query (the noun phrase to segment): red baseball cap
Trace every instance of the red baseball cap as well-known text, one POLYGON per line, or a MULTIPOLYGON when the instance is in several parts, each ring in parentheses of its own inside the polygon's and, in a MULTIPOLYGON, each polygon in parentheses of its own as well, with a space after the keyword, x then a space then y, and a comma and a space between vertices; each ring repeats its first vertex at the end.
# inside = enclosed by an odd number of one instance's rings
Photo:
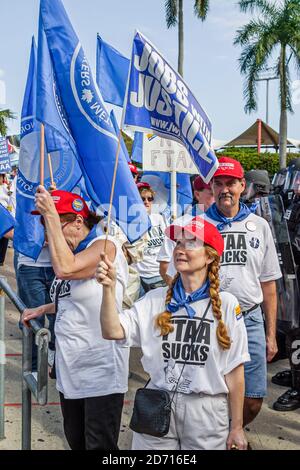
POLYGON ((201 177, 199 176, 198 176, 194 179, 193 184, 193 189, 196 190, 200 191, 204 189, 211 189, 210 184, 205 183, 201 177))
POLYGON ((140 183, 136 183, 138 184, 136 185, 139 190, 142 189, 150 189, 151 187, 149 183, 145 182, 138 182, 140 183))
POLYGON ((129 168, 132 173, 137 174, 138 174, 138 170, 136 166, 134 164, 130 163, 128 163, 129 168))
POLYGON ((239 161, 236 160, 228 157, 220 157, 219 160, 219 166, 217 170, 213 176, 213 178, 221 176, 230 176, 238 179, 242 179, 244 176, 244 171, 242 166, 239 161))
POLYGON ((224 250, 224 242, 223 238, 217 229, 214 225, 205 220, 200 215, 191 220, 189 223, 184 226, 176 225, 176 223, 169 226, 165 231, 165 233, 171 240, 176 241, 182 238, 184 232, 190 234, 194 237, 202 241, 216 250, 219 256, 221 256, 224 250))
MULTIPOLYGON (((82 197, 74 193, 69 192, 60 190, 56 190, 51 192, 51 196, 55 205, 58 214, 62 214, 73 213, 77 215, 81 215, 84 219, 88 218, 90 212, 88 207, 86 203, 82 197)), ((40 212, 35 210, 30 213, 36 215, 41 215, 40 212)))

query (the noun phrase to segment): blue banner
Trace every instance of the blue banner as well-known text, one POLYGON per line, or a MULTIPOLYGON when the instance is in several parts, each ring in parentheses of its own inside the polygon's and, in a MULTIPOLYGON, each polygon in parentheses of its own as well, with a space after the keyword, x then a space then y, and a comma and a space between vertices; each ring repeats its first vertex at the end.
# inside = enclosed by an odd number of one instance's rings
POLYGON ((20 136, 21 138, 19 160, 19 168, 17 176, 16 209, 16 217, 17 225, 14 235, 14 248, 19 252, 36 260, 38 257, 44 243, 44 231, 40 221, 40 217, 32 216, 31 211, 35 209, 34 196, 39 183, 40 163, 40 125, 36 119, 36 95, 37 73, 37 51, 34 38, 32 38, 31 50, 28 74, 21 116, 21 127, 20 136))
MULTIPOLYGON (((120 134, 120 129, 117 122, 113 109, 110 114, 110 118, 112 123, 115 130, 116 135, 119 136, 120 134)), ((121 133, 121 147, 124 155, 128 163, 129 161, 130 163, 130 159, 126 145, 123 137, 121 133)))
POLYGON ((7 142, 6 137, 2 137, 0 134, 0 174, 9 173, 11 170, 11 166, 10 159, 7 142))
POLYGON ((39 44, 38 52, 33 38, 28 78, 22 111, 21 126, 21 142, 19 168, 17 183, 17 215, 18 227, 15 232, 14 247, 20 252, 34 259, 38 257, 44 243, 44 231, 39 218, 30 214, 35 209, 34 196, 39 183, 40 175, 40 124, 38 120, 45 124, 45 187, 49 187, 51 183, 47 154, 50 155, 53 173, 53 178, 57 188, 70 192, 80 179, 82 175, 76 156, 76 148, 68 130, 66 121, 61 104, 54 77, 50 58, 44 33, 40 27, 39 32, 39 44))
POLYGON ((157 50, 139 31, 134 37, 128 87, 124 107, 123 124, 145 132, 152 132, 163 137, 174 140, 185 145, 200 173, 205 182, 209 182, 218 167, 218 161, 211 145, 211 136, 212 128, 210 120, 185 83, 180 75, 174 70, 157 50))
POLYGON ((0 239, 15 226, 15 220, 8 210, 0 204, 0 239))
POLYGON ((131 61, 107 43, 98 35, 97 40, 97 47, 96 80, 104 101, 122 107, 124 102, 125 94, 130 62, 131 61))
MULTIPOLYGON (((93 201, 97 204, 107 208, 109 203, 118 143, 116 133, 102 99, 94 82, 89 64, 76 34, 65 11, 61 0, 41 0, 41 17, 46 37, 58 88, 72 137, 76 143, 79 161, 88 193, 93 201)), ((113 202, 113 217, 122 228, 130 242, 137 240, 149 227, 149 221, 146 211, 134 182, 125 157, 121 149, 120 153, 113 202)))
POLYGON ((134 133, 134 140, 132 148, 131 159, 133 161, 137 163, 141 163, 142 165, 143 159, 142 160, 143 152, 143 133, 138 131, 134 133))
MULTIPOLYGON (((37 64, 37 91, 36 114, 37 120, 45 125, 45 156, 50 155, 53 173, 53 178, 57 189, 71 191, 81 178, 82 174, 78 161, 76 145, 69 130, 67 118, 62 104, 52 65, 45 34, 43 30, 42 23, 40 18, 38 47, 37 64)), ((48 165, 48 159, 45 157, 45 167, 49 170, 48 165)), ((47 172, 45 176, 51 176, 47 172)))

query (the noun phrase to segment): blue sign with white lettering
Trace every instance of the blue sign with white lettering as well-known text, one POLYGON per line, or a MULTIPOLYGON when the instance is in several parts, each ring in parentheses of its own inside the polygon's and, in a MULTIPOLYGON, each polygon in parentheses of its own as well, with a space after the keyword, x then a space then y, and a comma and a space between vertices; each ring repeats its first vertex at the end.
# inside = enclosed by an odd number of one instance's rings
POLYGON ((9 173, 11 170, 10 158, 9 155, 7 141, 5 137, 0 136, 0 174, 9 173))
POLYGON ((165 138, 172 139, 185 145, 205 182, 209 182, 218 167, 218 161, 211 145, 211 138, 212 128, 210 120, 198 102, 181 77, 168 63, 157 50, 139 31, 134 38, 129 80, 124 109, 123 124, 145 132, 152 132, 165 138))

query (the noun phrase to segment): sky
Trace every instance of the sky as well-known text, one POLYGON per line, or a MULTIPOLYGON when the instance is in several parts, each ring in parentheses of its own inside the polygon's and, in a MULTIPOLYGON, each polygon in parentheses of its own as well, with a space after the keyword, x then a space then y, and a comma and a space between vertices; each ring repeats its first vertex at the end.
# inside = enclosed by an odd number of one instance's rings
MULTIPOLYGON (((238 61, 241 50, 233 45, 236 30, 249 21, 249 16, 240 12, 236 0, 211 0, 211 5, 207 20, 203 23, 193 15, 193 0, 184 0, 185 46, 184 79, 212 121, 214 139, 228 141, 240 134, 258 118, 265 120, 266 112, 266 82, 259 83, 258 110, 250 115, 244 113, 243 86, 243 77, 239 74, 238 61)), ((98 32, 104 39, 129 58, 135 29, 139 30, 151 40, 170 64, 177 68, 177 28, 166 29, 164 0, 62 0, 92 68, 95 72, 96 50, 96 36, 98 32)), ((9 134, 19 133, 21 109, 27 74, 31 40, 33 34, 37 35, 39 0, 0 0, 1 21, 0 34, 0 108, 9 108, 17 114, 18 119, 9 123, 9 134)), ((300 80, 293 69, 291 76, 294 88, 294 115, 288 115, 288 136, 300 140, 300 80)), ((269 123, 277 132, 279 128, 279 104, 278 81, 271 81, 269 100, 269 123)))

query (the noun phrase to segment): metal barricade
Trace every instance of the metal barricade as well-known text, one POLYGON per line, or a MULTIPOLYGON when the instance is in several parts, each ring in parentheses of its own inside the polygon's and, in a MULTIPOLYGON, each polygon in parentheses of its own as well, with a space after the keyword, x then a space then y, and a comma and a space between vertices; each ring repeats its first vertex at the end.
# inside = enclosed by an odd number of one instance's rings
MULTIPOLYGON (((31 395, 33 395, 39 405, 46 405, 48 397, 48 346, 50 339, 50 333, 48 329, 42 328, 36 320, 29 320, 30 328, 23 327, 22 356, 22 450, 31 450, 31 395), (32 371, 32 347, 33 335, 35 336, 35 341, 38 349, 37 378, 32 371)), ((3 292, 7 295, 21 315, 26 307, 9 285, 4 277, 0 277, 0 311, 2 317, 2 307, 4 316, 4 297, 3 292)), ((0 390, 2 385, 2 375, 0 375, 0 390)), ((1 390, 0 392, 0 405, 1 403, 1 390)), ((3 394, 3 403, 4 401, 4 392, 3 394)), ((0 366, 2 369, 2 363, 0 366)), ((4 406, 2 407, 4 412, 4 406)))

